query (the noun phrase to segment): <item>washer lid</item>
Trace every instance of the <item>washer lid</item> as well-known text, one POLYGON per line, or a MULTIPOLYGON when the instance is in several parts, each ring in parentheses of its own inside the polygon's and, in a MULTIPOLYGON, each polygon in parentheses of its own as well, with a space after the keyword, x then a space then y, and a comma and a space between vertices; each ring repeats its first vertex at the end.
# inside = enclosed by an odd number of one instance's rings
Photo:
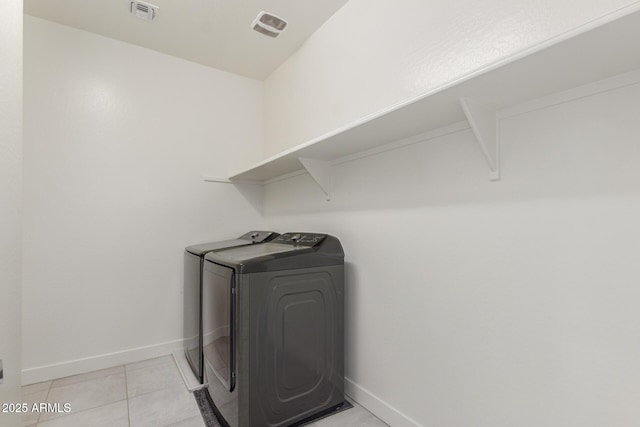
POLYGON ((344 264, 344 252, 338 239, 330 235, 314 233, 286 233, 269 242, 259 245, 252 245, 211 251, 204 257, 207 261, 231 267, 242 273, 269 271, 287 270, 320 266, 339 265, 344 264))
POLYGON ((270 231, 249 231, 236 239, 214 242, 196 245, 188 246, 185 250, 190 253, 197 256, 202 256, 210 251, 241 246, 250 245, 254 243, 260 243, 269 241, 278 236, 280 234, 270 231))
POLYGON ((215 256, 237 263, 244 263, 258 257, 271 256, 288 252, 293 252, 303 250, 309 250, 309 248, 304 246, 294 246, 270 242, 272 243, 260 245, 238 247, 216 251, 215 256))

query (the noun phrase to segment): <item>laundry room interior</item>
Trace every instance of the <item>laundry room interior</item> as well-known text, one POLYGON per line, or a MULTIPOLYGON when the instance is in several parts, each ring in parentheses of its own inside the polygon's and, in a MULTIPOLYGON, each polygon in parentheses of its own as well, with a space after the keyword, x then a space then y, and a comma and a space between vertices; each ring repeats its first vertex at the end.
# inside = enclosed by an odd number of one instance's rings
MULTIPOLYGON (((24 402, 24 387, 46 383, 49 395, 56 380, 169 356, 183 349, 185 247, 237 238, 250 230, 335 235, 344 251, 344 395, 367 415, 348 424, 439 427, 637 426, 640 416, 640 119, 640 1, 599 0, 543 2, 490 0, 482 1, 251 0, 232 6, 225 0, 149 1, 158 6, 156 23, 131 15, 130 1, 42 0, 4 0, 0 6, 0 288, 0 403, 24 402), (261 10, 287 19, 287 28, 274 38, 252 31, 252 21, 261 10), (244 35, 239 42, 215 29, 218 21, 244 35)), ((8 409, 0 414, 0 426, 62 425, 50 417, 26 418, 8 409)), ((138 426, 130 414, 124 425, 138 426)))

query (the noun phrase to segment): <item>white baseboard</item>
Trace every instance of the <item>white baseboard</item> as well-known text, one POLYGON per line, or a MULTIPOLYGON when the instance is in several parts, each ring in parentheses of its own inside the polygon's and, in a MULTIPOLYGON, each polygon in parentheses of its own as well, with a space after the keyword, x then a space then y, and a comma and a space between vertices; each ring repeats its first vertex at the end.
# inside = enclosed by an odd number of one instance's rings
POLYGON ((183 347, 183 340, 176 340, 174 341, 142 347, 80 359, 54 364, 25 369, 22 372, 22 384, 26 385, 61 378, 130 363, 171 354, 173 352, 183 347))
MULTIPOLYGON (((26 385, 80 374, 167 355, 182 351, 183 345, 183 339, 174 341, 116 352, 54 364, 25 369, 22 372, 22 384, 26 385)), ((421 425, 368 390, 348 378, 345 378, 345 393, 353 400, 393 427, 421 427, 421 425)))
POLYGON ((353 400, 390 426, 395 427, 421 427, 420 424, 386 402, 366 389, 345 377, 345 393, 353 400))

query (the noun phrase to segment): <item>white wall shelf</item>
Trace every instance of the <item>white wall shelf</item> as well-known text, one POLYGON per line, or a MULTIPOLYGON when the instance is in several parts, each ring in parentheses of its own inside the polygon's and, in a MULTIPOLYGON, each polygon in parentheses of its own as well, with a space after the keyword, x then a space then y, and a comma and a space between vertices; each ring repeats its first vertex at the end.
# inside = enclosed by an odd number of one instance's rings
POLYGON ((494 180, 500 177, 497 113, 502 109, 590 83, 640 68, 640 11, 624 16, 610 16, 545 43, 433 90, 413 100, 390 108, 280 153, 229 177, 230 182, 264 182, 305 168, 329 198, 331 191, 331 161, 392 142, 467 120, 487 160, 490 179, 494 180))

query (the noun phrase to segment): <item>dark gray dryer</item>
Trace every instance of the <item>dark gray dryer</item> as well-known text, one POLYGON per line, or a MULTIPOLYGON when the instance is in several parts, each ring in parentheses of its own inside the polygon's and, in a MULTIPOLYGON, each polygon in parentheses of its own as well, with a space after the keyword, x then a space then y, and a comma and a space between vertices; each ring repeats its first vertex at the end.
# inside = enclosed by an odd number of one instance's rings
POLYGON ((184 348, 187 359, 194 373, 202 385, 203 381, 203 333, 206 329, 202 323, 202 269, 206 253, 216 249, 229 248, 265 242, 271 240, 280 234, 269 231, 250 231, 236 239, 189 246, 185 249, 184 258, 184 348))
POLYGON ((205 257, 203 290, 204 300, 212 302, 203 306, 204 321, 215 325, 215 332, 204 348, 204 369, 208 392, 219 414, 230 426, 288 426, 329 412, 344 403, 344 314, 344 253, 339 240, 331 235, 312 233, 285 233, 268 243, 209 252, 205 257))

